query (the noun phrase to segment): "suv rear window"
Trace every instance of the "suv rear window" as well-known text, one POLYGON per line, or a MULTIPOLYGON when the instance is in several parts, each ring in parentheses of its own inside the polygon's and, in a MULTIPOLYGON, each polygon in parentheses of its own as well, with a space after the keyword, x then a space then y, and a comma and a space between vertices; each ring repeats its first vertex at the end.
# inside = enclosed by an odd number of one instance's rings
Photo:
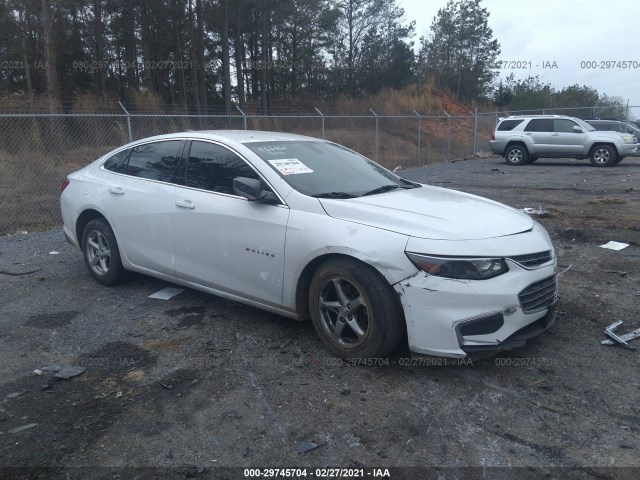
POLYGON ((498 125, 497 130, 500 131, 510 131, 525 120, 521 119, 515 119, 513 120, 504 120, 498 125))

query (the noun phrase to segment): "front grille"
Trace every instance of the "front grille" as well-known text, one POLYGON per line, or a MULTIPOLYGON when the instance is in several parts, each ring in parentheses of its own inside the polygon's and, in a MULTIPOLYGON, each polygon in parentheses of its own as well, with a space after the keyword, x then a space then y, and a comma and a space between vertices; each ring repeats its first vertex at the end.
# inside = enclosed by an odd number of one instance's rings
POLYGON ((551 250, 547 251, 530 254, 508 257, 512 260, 517 263, 526 268, 534 268, 541 265, 546 264, 552 260, 551 250))
POLYGON ((519 293, 518 296, 522 309, 524 313, 533 313, 548 307, 556 303, 558 297, 557 294, 557 284, 555 275, 530 285, 519 293))

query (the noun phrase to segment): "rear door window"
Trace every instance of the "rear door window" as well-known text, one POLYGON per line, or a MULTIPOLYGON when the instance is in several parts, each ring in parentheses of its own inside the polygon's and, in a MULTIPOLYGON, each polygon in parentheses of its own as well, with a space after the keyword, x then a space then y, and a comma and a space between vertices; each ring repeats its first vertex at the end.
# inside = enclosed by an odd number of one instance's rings
POLYGON ((127 174, 141 178, 154 180, 171 183, 175 183, 177 178, 177 163, 183 140, 172 140, 145 144, 133 148, 128 161, 127 174))
POLYGON ((524 129, 524 131, 531 132, 549 132, 553 131, 553 127, 551 119, 532 119, 527 125, 524 129))
POLYGON ((113 172, 120 173, 126 173, 127 165, 131 149, 126 149, 111 156, 103 165, 105 169, 113 172))
POLYGON ((239 156, 226 148, 216 144, 198 141, 193 141, 188 156, 185 186, 232 195, 237 195, 233 189, 233 179, 237 177, 244 177, 261 180, 257 173, 239 156))

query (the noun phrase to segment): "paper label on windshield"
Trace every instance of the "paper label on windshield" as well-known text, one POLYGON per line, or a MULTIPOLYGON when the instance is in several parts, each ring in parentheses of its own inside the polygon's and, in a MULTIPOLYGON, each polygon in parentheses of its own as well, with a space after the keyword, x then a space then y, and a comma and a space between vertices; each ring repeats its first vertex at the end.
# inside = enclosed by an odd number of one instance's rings
POLYGON ((307 173, 311 173, 314 171, 308 167, 298 160, 298 159, 293 158, 287 159, 268 160, 278 171, 284 175, 290 175, 307 173))

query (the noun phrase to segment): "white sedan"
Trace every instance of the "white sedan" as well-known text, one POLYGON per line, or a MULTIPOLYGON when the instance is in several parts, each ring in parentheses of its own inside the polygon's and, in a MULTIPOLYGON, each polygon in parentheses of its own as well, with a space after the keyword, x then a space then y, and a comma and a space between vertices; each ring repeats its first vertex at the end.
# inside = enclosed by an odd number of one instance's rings
POLYGON ((88 271, 100 284, 111 285, 123 279, 128 271, 135 271, 300 320, 311 319, 319 336, 333 353, 344 358, 384 357, 396 349, 405 337, 413 353, 459 358, 476 353, 491 353, 520 346, 552 325, 557 298, 556 259, 548 233, 526 214, 482 197, 407 181, 370 160, 336 143, 299 135, 256 131, 202 131, 170 134, 148 138, 122 146, 67 177, 62 185, 61 206, 66 238, 82 251, 88 271))

